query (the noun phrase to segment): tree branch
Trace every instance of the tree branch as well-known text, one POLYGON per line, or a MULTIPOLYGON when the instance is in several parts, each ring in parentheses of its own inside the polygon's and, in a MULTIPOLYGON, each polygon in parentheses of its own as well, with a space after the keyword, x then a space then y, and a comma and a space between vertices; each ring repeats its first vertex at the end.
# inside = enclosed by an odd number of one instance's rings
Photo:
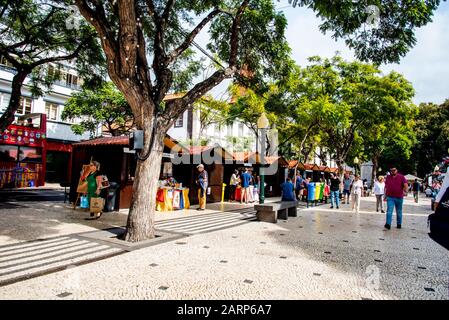
POLYGON ((84 17, 88 21, 92 24, 98 33, 105 53, 109 61, 116 61, 116 50, 117 44, 113 36, 108 22, 105 16, 94 10, 87 4, 86 0, 75 0, 80 12, 84 17))
POLYGON ((230 51, 230 58, 229 63, 230 67, 236 66, 237 60, 238 47, 239 39, 238 41, 241 22, 241 18, 243 14, 249 3, 249 0, 244 0, 240 6, 238 10, 232 26, 231 28, 230 51))
POLYGON ((201 31, 207 23, 208 23, 215 17, 222 12, 221 10, 217 9, 211 12, 194 28, 186 38, 183 43, 171 52, 168 56, 168 64, 172 63, 175 60, 187 49, 188 49, 194 40, 195 38, 201 31))

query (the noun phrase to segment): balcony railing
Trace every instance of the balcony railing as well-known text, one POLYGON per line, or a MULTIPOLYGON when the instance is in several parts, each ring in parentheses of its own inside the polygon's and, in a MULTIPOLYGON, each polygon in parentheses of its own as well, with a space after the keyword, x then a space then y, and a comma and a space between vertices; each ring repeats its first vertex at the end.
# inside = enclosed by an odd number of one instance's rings
POLYGON ((67 83, 66 81, 60 80, 56 80, 54 83, 54 84, 68 88, 76 90, 80 90, 80 85, 76 84, 67 83))
MULTIPOLYGON (((66 82, 66 81, 61 80, 57 80, 53 83, 56 85, 57 85, 75 90, 80 90, 81 86, 77 84, 71 84, 66 82)), ((8 66, 0 64, 0 70, 2 70, 15 74, 17 74, 17 70, 13 67, 8 66)))
POLYGON ((7 66, 5 65, 1 65, 0 63, 0 70, 2 70, 13 73, 13 74, 17 74, 17 70, 13 67, 7 66))

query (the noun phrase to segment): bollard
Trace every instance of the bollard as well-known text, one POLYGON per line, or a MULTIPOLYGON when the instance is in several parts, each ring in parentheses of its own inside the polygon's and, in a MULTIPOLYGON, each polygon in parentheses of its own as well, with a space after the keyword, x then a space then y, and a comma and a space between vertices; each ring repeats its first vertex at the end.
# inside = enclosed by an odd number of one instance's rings
POLYGON ((223 183, 222 188, 222 194, 221 201, 223 204, 224 200, 225 189, 227 185, 227 184, 223 183))

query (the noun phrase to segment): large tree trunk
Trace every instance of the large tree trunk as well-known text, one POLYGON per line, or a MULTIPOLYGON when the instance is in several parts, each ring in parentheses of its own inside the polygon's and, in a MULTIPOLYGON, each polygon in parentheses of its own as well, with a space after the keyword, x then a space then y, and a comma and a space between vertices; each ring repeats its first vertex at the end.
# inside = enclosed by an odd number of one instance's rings
POLYGON ((376 152, 373 156, 372 160, 373 164, 372 173, 372 185, 374 185, 375 180, 376 182, 377 170, 378 170, 379 154, 377 153, 376 152))
POLYGON ((338 174, 341 182, 342 180, 343 182, 344 175, 345 171, 344 173, 344 166, 343 168, 344 161, 341 159, 337 159, 336 162, 338 169, 338 174))
MULTIPOLYGON (((154 138, 154 143, 147 159, 143 161, 138 160, 133 187, 133 193, 131 205, 129 212, 127 224, 127 230, 125 236, 125 240, 131 242, 136 242, 150 239, 155 237, 154 222, 154 216, 156 208, 156 196, 161 167, 164 134, 157 132, 154 138)), ((144 138, 150 139, 148 136, 144 138)))
POLYGON ((14 118, 20 103, 21 93, 21 89, 24 81, 30 72, 26 70, 21 70, 13 77, 12 86, 12 90, 10 100, 7 108, 0 118, 0 133, 4 131, 8 126, 14 122, 14 118))

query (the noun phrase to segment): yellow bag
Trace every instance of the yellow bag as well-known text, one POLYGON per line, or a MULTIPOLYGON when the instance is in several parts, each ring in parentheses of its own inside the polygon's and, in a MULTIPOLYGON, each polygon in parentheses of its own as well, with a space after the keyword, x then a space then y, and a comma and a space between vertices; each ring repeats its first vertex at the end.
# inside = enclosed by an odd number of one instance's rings
POLYGON ((105 204, 105 200, 104 199, 99 197, 100 198, 91 198, 90 203, 90 212, 93 213, 98 213, 102 212, 103 209, 105 204))

